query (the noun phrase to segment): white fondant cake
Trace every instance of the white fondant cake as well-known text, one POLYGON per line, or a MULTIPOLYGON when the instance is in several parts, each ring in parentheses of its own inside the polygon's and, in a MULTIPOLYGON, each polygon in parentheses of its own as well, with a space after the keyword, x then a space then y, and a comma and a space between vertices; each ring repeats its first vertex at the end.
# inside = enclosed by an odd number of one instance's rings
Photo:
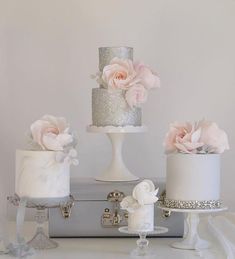
POLYGON ((150 204, 146 205, 143 205, 139 208, 132 212, 129 212, 128 217, 128 230, 131 231, 136 231, 136 232, 140 231, 144 231, 149 232, 153 231, 154 227, 154 204, 150 204))
MULTIPOLYGON (((92 125, 99 126, 126 126, 130 125, 135 126, 141 126, 141 114, 142 116, 141 108, 137 107, 129 107, 125 99, 125 95, 123 91, 116 89, 112 91, 100 85, 100 88, 92 88, 92 125)), ((113 58, 118 57, 116 58, 128 59, 133 60, 133 49, 129 47, 100 47, 99 50, 99 68, 102 73, 103 68, 108 65, 113 58)))
POLYGON ((132 192, 132 196, 127 196, 121 201, 120 205, 122 209, 126 209, 128 212, 128 230, 134 232, 139 232, 141 231, 150 232, 154 230, 154 203, 158 201, 157 193, 159 189, 155 189, 154 183, 150 180, 146 179, 141 182, 137 184, 134 188, 132 192))
POLYGON ((220 198, 220 154, 179 154, 171 154, 167 155, 167 164, 166 187, 166 194, 165 205, 169 207, 194 208, 209 208, 218 207, 220 204, 219 200, 220 198))
POLYGON ((39 198, 60 198, 68 196, 70 193, 70 163, 66 162, 56 162, 56 151, 38 151, 16 150, 16 169, 15 186, 15 190, 16 194, 20 197, 39 198))

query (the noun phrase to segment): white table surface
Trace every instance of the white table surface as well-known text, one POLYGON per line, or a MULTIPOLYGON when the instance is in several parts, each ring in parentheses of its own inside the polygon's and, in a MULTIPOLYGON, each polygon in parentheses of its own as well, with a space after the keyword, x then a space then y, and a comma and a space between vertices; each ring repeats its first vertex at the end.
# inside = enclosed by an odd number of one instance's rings
MULTIPOLYGON (((54 238, 59 243, 59 247, 55 249, 43 250, 37 250, 36 254, 26 258, 43 259, 93 259, 115 259, 130 258, 129 253, 135 246, 136 238, 54 238)), ((200 233, 202 237, 212 242, 212 246, 209 250, 204 250, 203 255, 199 255, 198 252, 191 250, 181 250, 170 247, 170 244, 181 239, 178 238, 150 238, 150 246, 157 251, 156 259, 160 258, 173 259, 197 259, 201 258, 212 259, 227 259, 221 247, 206 228, 206 217, 201 219, 200 229, 200 233)), ((24 234, 27 241, 32 237, 35 230, 35 222, 25 222, 24 234)), ((11 241, 15 240, 15 222, 9 222, 9 230, 11 241)), ((2 255, 0 259, 10 258, 9 255, 2 255)))

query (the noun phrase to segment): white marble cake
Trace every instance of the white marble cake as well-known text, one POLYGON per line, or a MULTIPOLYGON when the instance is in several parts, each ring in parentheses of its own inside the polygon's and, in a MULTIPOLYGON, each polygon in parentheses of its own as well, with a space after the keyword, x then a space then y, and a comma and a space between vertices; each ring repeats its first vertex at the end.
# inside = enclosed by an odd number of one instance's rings
POLYGON ((67 161, 59 162, 56 161, 56 151, 39 151, 17 150, 16 153, 16 163, 15 192, 19 197, 38 198, 58 198, 67 197, 70 193, 70 165, 67 161))
POLYGON ((139 208, 136 210, 128 214, 128 229, 130 232, 133 231, 135 232, 142 231, 150 232, 154 230, 154 204, 150 204, 148 205, 144 205, 139 208))

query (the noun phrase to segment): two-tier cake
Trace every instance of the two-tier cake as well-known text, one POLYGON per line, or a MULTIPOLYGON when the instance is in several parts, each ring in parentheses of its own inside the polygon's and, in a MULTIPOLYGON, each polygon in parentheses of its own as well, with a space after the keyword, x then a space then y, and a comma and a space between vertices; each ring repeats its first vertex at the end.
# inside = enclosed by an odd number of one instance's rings
POLYGON ((142 113, 140 105, 146 101, 148 92, 149 89, 159 87, 160 83, 159 77, 147 66, 139 62, 133 62, 133 48, 129 47, 101 47, 99 50, 99 71, 95 77, 100 87, 92 89, 92 125, 100 127, 111 126, 142 126, 142 113))

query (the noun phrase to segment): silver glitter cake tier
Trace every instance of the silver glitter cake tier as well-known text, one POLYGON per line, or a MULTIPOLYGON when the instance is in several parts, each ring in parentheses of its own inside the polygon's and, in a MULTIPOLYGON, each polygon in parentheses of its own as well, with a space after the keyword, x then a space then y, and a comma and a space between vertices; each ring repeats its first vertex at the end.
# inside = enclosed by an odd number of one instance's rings
POLYGON ((122 91, 110 91, 106 89, 98 88, 92 88, 92 121, 93 125, 98 126, 126 126, 130 125, 135 126, 141 126, 141 117, 142 113, 141 108, 137 108, 131 109, 127 104, 122 91))
POLYGON ((133 48, 129 47, 100 47, 99 50, 99 70, 102 71, 103 71, 104 66, 108 65, 113 58, 116 57, 125 59, 129 59, 133 60, 133 48))

